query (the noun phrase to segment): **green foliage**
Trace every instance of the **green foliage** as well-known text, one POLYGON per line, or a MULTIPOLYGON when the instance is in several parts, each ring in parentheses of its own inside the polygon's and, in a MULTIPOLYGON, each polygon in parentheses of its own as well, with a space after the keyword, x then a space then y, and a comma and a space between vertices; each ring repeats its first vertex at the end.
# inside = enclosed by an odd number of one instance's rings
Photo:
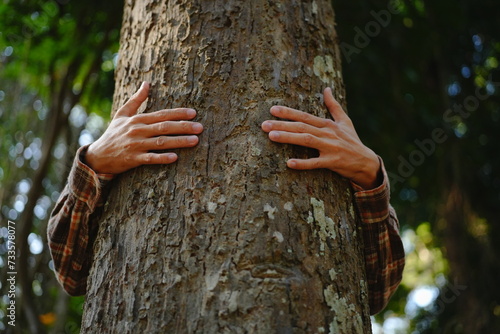
MULTIPOLYGON (((63 312, 55 306, 63 301, 63 293, 50 269, 50 258, 45 242, 47 219, 63 185, 82 131, 98 135, 99 129, 94 127, 105 123, 94 121, 100 117, 109 119, 114 84, 113 79, 123 4, 120 0, 110 1, 25 0, 0 2, 0 145, 1 152, 0 171, 0 254, 6 254, 4 228, 8 219, 19 222, 26 210, 33 210, 34 214, 27 240, 22 240, 18 229, 17 250, 28 241, 30 252, 28 261, 30 277, 18 277, 18 281, 28 279, 32 281, 34 299, 27 303, 39 316, 41 330, 77 333, 80 323, 83 298, 71 299, 68 310, 63 312), (51 145, 49 139, 53 133, 48 127, 53 118, 58 117, 60 125, 56 128, 57 140, 51 145), (35 178, 42 170, 45 158, 49 159, 48 169, 37 184, 35 178), (28 200, 31 193, 39 194, 34 202, 28 200), (43 148, 50 144, 48 156, 44 156, 43 148)), ((19 298, 16 331, 21 333, 29 330, 19 298)), ((4 311, 8 300, 0 299, 0 332, 5 328, 6 320, 4 311)), ((5 270, 1 269, 1 281, 5 282, 5 270)), ((1 294, 7 292, 3 284, 1 294)), ((0 267, 5 268, 5 262, 1 261, 0 267)))
POLYGON ((410 289, 414 289, 422 285, 436 285, 436 276, 446 274, 448 269, 441 249, 437 247, 433 233, 432 234, 430 223, 424 222, 418 226, 415 230, 409 230, 405 235, 407 239, 413 247, 413 250, 407 254, 407 264, 402 284, 410 289))
MULTIPOLYGON (((488 310, 489 326, 498 326, 499 319, 495 312, 500 297, 498 289, 490 283, 498 269, 494 262, 479 261, 480 258, 497 258, 500 252, 498 217, 500 194, 500 158, 497 144, 500 139, 499 89, 500 77, 498 67, 500 37, 496 17, 500 7, 499 3, 487 0, 475 1, 397 1, 400 12, 389 15, 390 22, 368 37, 369 41, 356 53, 344 58, 344 73, 350 114, 364 142, 384 158, 387 169, 392 175, 392 203, 395 207, 404 230, 415 232, 404 233, 408 246, 407 265, 401 290, 415 289, 419 285, 433 285, 443 289, 443 276, 449 284, 457 277, 468 282, 468 293, 472 293, 486 305, 494 305, 488 310), (436 129, 443 129, 446 140, 427 146, 427 152, 417 143, 428 142, 436 129), (458 198, 463 204, 457 217, 463 217, 464 224, 446 208, 458 198), (451 252, 455 242, 465 255, 458 257, 451 252)), ((381 26, 380 13, 389 8, 389 2, 373 0, 358 2, 334 0, 340 40, 355 46, 360 31, 366 32, 369 24, 381 26)), ((431 307, 422 311, 426 316, 414 316, 415 333, 441 333, 448 322, 462 322, 456 303, 446 304, 446 312, 438 312, 431 307)), ((403 315, 398 299, 408 297, 398 292, 390 305, 388 314, 403 315)))

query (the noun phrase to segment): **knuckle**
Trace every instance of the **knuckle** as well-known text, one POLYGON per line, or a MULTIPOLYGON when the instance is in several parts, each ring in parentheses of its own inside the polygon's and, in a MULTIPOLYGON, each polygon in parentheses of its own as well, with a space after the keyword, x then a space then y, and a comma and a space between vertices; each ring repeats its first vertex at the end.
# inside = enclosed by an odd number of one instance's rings
POLYGON ((338 137, 337 132, 337 130, 335 129, 329 128, 325 128, 327 129, 324 129, 327 138, 334 139, 338 137))
POLYGON ((143 157, 143 163, 148 164, 149 164, 153 162, 153 158, 152 154, 145 154, 143 157))
POLYGON ((325 127, 331 128, 333 129, 338 125, 331 119, 325 119, 325 127))
POLYGON ((127 130, 126 132, 129 138, 130 137, 137 137, 139 135, 140 131, 139 127, 135 126, 130 126, 127 130))
POLYGON ((168 120, 172 120, 174 117, 174 112, 172 110, 168 109, 163 109, 165 110, 158 111, 158 116, 162 119, 168 121, 168 120))
POLYGON ((131 97, 124 106, 125 107, 130 109, 131 110, 135 110, 133 111, 137 112, 137 110, 141 104, 141 102, 137 99, 137 95, 136 97, 135 95, 131 97))
POLYGON ((304 137, 304 142, 307 144, 312 144, 314 141, 315 137, 313 135, 309 134, 305 134, 304 137))
POLYGON ((297 127, 298 131, 302 133, 306 132, 307 129, 305 128, 307 128, 305 124, 303 123, 298 123, 297 127))
POLYGON ((188 132, 192 129, 192 126, 190 122, 182 121, 180 123, 183 131, 188 132))
POLYGON ((169 130, 170 126, 169 123, 165 122, 161 122, 163 123, 159 123, 158 128, 159 126, 159 131, 163 133, 165 133, 169 130))
POLYGON ((286 108, 280 108, 277 110, 279 115, 284 116, 288 116, 290 115, 290 111, 289 109, 285 107, 286 108))
POLYGON ((160 119, 164 118, 165 114, 165 110, 156 110, 154 111, 149 113, 149 115, 152 117, 156 117, 154 118, 160 119))
POLYGON ((166 143, 166 138, 162 136, 160 136, 156 138, 156 146, 161 147, 166 143))
POLYGON ((134 159, 133 158, 131 155, 125 155, 123 158, 124 164, 126 165, 130 165, 132 164, 134 159))
POLYGON ((125 121, 125 125, 130 127, 131 126, 135 125, 140 123, 138 115, 137 114, 130 117, 127 117, 125 121))
POLYGON ((185 146, 189 145, 189 142, 187 137, 176 137, 176 140, 175 141, 177 146, 185 146))
POLYGON ((300 119, 304 121, 305 122, 310 122, 313 118, 313 116, 311 114, 304 112, 301 111, 299 114, 300 119))

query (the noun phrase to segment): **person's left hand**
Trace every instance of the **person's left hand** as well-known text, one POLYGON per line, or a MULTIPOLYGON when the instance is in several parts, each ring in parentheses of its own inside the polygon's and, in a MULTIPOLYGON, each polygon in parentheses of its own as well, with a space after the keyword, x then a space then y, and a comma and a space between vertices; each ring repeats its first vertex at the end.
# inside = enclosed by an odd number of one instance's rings
POLYGON ((262 123, 262 129, 269 134, 270 140, 280 143, 293 144, 312 148, 319 150, 319 157, 304 159, 289 159, 287 163, 289 168, 301 170, 327 168, 349 179, 364 189, 372 189, 378 186, 381 166, 378 156, 361 142, 355 130, 352 122, 340 105, 335 99, 330 88, 326 88, 324 92, 324 101, 334 120, 321 118, 301 111, 282 106, 274 106, 270 109, 271 115, 290 121, 268 120, 262 123))

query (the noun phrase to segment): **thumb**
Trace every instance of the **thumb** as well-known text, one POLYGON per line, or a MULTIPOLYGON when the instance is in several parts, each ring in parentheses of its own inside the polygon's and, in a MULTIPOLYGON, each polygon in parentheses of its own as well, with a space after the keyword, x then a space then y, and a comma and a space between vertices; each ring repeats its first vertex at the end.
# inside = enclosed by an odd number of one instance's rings
POLYGON ((340 121, 344 120, 347 116, 347 115, 341 106, 338 102, 334 97, 332 91, 330 87, 327 87, 324 91, 324 102, 335 121, 340 121))
POLYGON ((144 81, 136 93, 117 111, 114 117, 123 116, 129 117, 135 115, 139 108, 148 97, 149 89, 150 87, 148 82, 144 81))

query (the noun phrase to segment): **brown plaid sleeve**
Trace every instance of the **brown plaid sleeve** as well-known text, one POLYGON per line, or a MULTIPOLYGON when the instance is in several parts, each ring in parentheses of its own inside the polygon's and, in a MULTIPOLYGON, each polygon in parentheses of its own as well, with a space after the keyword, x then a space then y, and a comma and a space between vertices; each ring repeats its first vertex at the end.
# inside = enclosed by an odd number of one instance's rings
POLYGON ((92 249, 97 231, 97 226, 94 222, 97 208, 101 207, 104 201, 103 190, 105 186, 113 177, 109 174, 97 174, 83 162, 83 157, 88 147, 87 145, 78 149, 67 183, 60 196, 50 216, 47 230, 49 247, 53 261, 57 279, 61 284, 66 292, 74 296, 86 294, 86 283, 92 259, 92 249))
POLYGON ((405 261, 405 255, 403 245, 399 233, 399 224, 395 210, 389 205, 390 193, 388 178, 382 161, 380 158, 384 180, 380 186, 371 190, 365 190, 352 182, 355 193, 355 200, 361 217, 364 241, 364 250, 366 271, 369 293, 370 314, 375 314, 381 312, 401 282, 405 261))

